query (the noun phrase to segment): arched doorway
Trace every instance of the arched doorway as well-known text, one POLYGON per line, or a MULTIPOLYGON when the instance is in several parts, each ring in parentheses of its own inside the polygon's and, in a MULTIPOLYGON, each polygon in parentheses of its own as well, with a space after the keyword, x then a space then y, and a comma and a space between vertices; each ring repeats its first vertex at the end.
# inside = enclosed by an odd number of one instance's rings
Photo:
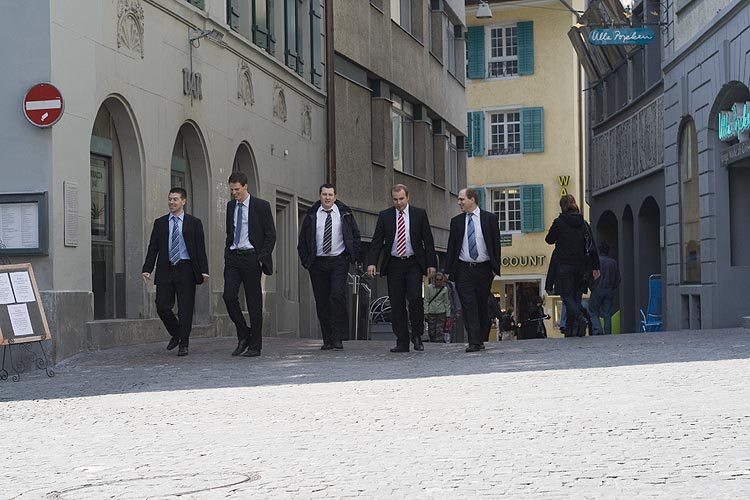
MULTIPOLYGON (((638 299, 637 308, 647 311, 649 298, 649 276, 653 274, 661 274, 660 215, 660 209, 655 199, 649 195, 643 202, 639 210, 638 217, 638 269, 635 278, 637 285, 636 291, 638 299)), ((639 311, 635 311, 640 315, 639 311)))
POLYGON ((95 118, 90 141, 91 213, 91 269, 95 319, 133 318, 142 317, 144 310, 142 286, 139 279, 127 279, 132 276, 137 276, 142 265, 144 232, 143 216, 142 147, 134 116, 126 101, 119 96, 110 96, 102 103, 95 118))
POLYGON ((233 172, 238 171, 244 172, 248 178, 248 190, 251 196, 259 196, 259 181, 258 177, 257 164, 252 150, 248 143, 242 142, 238 147, 233 161, 232 170, 233 172))
POLYGON ((636 331, 636 316, 638 313, 635 307, 635 285, 634 281, 635 271, 634 222, 632 210, 629 205, 625 207, 622 218, 622 230, 620 254, 621 256, 621 272, 623 277, 621 291, 622 291, 621 302, 621 324, 622 332, 626 332, 631 333, 636 331))
MULTIPOLYGON (((596 224, 596 241, 598 245, 605 243, 610 247, 609 256, 619 262, 619 234, 618 221, 616 215, 611 211, 605 211, 599 218, 596 224)), ((613 310, 616 311, 620 310, 620 302, 619 293, 615 293, 613 310)))

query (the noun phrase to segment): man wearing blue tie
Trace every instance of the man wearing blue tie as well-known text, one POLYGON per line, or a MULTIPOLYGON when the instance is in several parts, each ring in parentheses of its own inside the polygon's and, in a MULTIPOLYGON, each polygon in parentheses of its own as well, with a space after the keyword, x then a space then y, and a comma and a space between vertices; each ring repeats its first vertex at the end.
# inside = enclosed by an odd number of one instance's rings
POLYGON ((488 314, 487 299, 490 294, 494 274, 500 276, 500 242, 499 223, 497 215, 478 208, 478 193, 473 188, 465 188, 458 193, 458 204, 462 212, 451 219, 445 267, 451 279, 455 283, 461 304, 463 316, 468 336, 468 346, 465 352, 477 352, 484 348, 483 326, 488 322, 488 314))
POLYGON ((176 187, 171 189, 168 198, 169 214, 155 220, 142 272, 142 278, 144 283, 151 279, 151 273, 156 264, 156 296, 155 301, 158 314, 171 337, 166 349, 171 350, 179 345, 178 356, 188 356, 189 335, 191 331, 194 306, 196 285, 209 279, 203 229, 201 220, 184 212, 188 192, 182 188, 176 187), (177 317, 172 311, 176 296, 178 311, 177 317))

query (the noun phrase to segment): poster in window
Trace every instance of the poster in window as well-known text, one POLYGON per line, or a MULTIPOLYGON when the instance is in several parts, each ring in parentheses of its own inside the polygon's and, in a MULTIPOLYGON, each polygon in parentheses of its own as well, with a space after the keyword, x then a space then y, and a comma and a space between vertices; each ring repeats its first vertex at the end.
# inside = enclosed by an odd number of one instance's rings
POLYGON ((91 158, 91 232, 93 236, 107 236, 108 207, 109 200, 108 197, 109 188, 108 169, 106 160, 91 158))

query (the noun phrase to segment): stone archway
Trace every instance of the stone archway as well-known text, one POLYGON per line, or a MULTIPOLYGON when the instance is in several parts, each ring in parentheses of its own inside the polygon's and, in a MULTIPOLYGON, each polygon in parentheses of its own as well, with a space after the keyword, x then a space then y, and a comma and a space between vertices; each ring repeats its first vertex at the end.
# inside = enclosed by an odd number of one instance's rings
POLYGON ((638 309, 648 310, 649 292, 649 275, 661 274, 661 262, 660 209, 655 199, 649 195, 642 203, 638 213, 637 240, 637 268, 634 276, 637 296, 636 312, 640 315, 638 309))
POLYGON ((639 314, 635 306, 635 283, 633 278, 635 275, 635 253, 634 222, 632 210, 629 205, 624 208, 622 219, 622 231, 620 240, 621 244, 619 254, 621 257, 621 272, 623 277, 621 289, 622 294, 621 299, 621 326, 622 332, 633 332, 637 331, 636 326, 636 316, 639 314))
POLYGON ((247 142, 243 141, 237 148, 233 162, 232 169, 233 172, 238 171, 244 172, 248 178, 248 190, 251 196, 259 197, 259 179, 257 165, 254 154, 251 147, 247 142))

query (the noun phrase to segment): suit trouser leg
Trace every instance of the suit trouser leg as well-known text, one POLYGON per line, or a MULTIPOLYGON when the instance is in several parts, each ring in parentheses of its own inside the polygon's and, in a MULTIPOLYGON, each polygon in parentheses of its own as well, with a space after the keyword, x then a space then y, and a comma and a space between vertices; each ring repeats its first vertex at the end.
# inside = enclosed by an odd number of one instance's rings
POLYGON ((397 346, 409 348, 409 332, 406 305, 406 287, 408 268, 405 264, 406 261, 401 261, 400 259, 392 258, 387 273, 387 286, 391 308, 391 320, 393 331, 397 338, 397 346))
POLYGON ((415 259, 409 266, 406 277, 406 291, 408 302, 409 318, 411 326, 411 339, 413 343, 417 337, 421 337, 424 332, 424 303, 422 295, 423 276, 421 268, 415 259))
POLYGON ((486 264, 473 267, 461 263, 455 282, 462 307, 462 311, 468 338, 468 345, 482 345, 484 340, 483 327, 486 323, 488 315, 487 306, 487 298, 491 290, 492 276, 491 268, 486 264))
POLYGON ((227 309, 228 314, 235 326, 238 340, 242 340, 246 338, 248 334, 248 327, 239 303, 239 288, 243 281, 242 276, 243 271, 239 261, 240 257, 231 253, 225 257, 223 299, 227 309))
POLYGON ((189 344, 189 337, 192 329, 192 325, 194 310, 196 285, 194 275, 190 263, 182 263, 174 269, 175 273, 174 279, 176 284, 175 289, 177 297, 179 325, 180 342, 180 346, 187 347, 189 344))
POLYGON ((330 273, 330 307, 332 327, 332 342, 338 342, 349 338, 349 321, 346 300, 349 263, 345 257, 341 256, 332 261, 330 273))
POLYGON ((178 320, 173 311, 175 300, 175 283, 170 273, 170 277, 167 282, 156 285, 156 293, 155 302, 158 315, 170 335, 176 337, 180 337, 180 325, 178 320))
POLYGON ((324 259, 318 258, 313 263, 309 270, 309 273, 316 305, 316 310, 320 326, 324 345, 328 345, 332 343, 331 301, 331 281, 330 272, 328 264, 329 258, 324 259))

